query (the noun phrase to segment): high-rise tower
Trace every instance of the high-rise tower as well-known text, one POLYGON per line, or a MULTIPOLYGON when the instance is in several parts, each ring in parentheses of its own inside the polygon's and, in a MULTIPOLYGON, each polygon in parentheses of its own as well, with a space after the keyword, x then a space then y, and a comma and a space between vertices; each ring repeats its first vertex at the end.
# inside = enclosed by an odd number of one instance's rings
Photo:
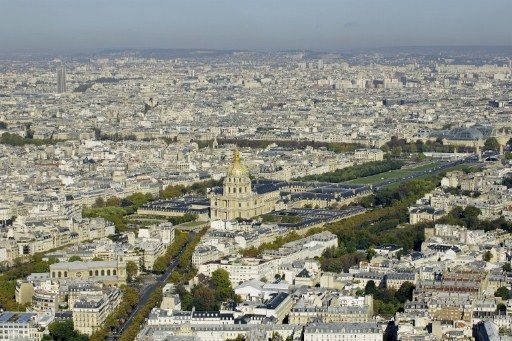
POLYGON ((65 93, 66 91, 66 71, 64 66, 63 65, 58 69, 57 74, 57 93, 65 93))

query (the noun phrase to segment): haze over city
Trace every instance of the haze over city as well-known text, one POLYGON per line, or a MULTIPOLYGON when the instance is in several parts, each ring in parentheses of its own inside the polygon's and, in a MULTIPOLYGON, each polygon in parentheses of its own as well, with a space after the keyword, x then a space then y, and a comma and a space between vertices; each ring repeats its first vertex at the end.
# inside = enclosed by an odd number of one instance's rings
POLYGON ((428 0, 317 0, 249 1, 221 0, 217 1, 203 0, 178 1, 150 0, 146 1, 122 0, 105 1, 101 0, 76 1, 58 0, 0 0, 0 52, 30 51, 49 52, 80 52, 105 49, 134 48, 188 48, 270 50, 305 49, 336 51, 363 47, 367 48, 392 46, 473 45, 512 45, 512 34, 510 28, 510 14, 512 10, 512 2, 507 0, 428 0))

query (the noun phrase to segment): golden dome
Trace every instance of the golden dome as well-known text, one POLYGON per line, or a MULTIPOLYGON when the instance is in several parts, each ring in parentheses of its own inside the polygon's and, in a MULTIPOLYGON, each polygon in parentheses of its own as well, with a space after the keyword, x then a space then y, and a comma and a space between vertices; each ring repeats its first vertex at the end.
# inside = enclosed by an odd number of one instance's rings
POLYGON ((233 160, 228 172, 228 176, 231 177, 244 177, 249 175, 249 172, 247 168, 241 163, 241 159, 240 154, 238 150, 235 150, 233 154, 233 160))

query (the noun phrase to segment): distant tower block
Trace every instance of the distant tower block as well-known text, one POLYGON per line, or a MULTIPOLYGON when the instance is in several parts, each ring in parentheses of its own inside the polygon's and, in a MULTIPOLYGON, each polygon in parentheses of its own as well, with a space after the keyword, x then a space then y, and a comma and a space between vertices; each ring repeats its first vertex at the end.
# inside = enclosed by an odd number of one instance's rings
POLYGON ((57 72, 57 93, 65 93, 67 89, 66 88, 66 71, 65 66, 61 65, 57 72))

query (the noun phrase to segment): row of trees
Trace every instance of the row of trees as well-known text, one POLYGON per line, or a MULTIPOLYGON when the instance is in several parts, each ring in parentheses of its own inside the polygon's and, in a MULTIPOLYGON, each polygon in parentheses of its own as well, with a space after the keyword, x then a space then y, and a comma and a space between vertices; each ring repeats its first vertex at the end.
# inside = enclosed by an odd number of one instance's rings
POLYGON ((441 152, 449 153, 454 152, 455 148, 460 152, 474 152, 474 148, 470 147, 460 146, 444 145, 442 139, 437 139, 434 141, 429 140, 425 142, 421 140, 417 140, 416 142, 408 142, 404 139, 400 139, 395 136, 393 136, 390 141, 386 142, 381 148, 385 153, 389 153, 395 156, 399 156, 403 153, 408 153, 441 152))
POLYGON ((170 277, 170 281, 176 285, 182 284, 186 284, 189 280, 193 278, 198 271, 193 267, 192 262, 192 256, 193 252, 199 243, 201 238, 207 231, 207 226, 200 230, 187 245, 183 252, 178 259, 178 263, 176 269, 172 272, 170 277))
POLYGON ((436 187, 440 179, 439 175, 423 179, 416 179, 402 184, 394 188, 386 188, 379 191, 374 195, 366 199, 366 206, 375 206, 379 204, 379 208, 373 209, 361 214, 341 221, 328 224, 327 228, 338 236, 339 244, 337 248, 326 250, 320 260, 323 270, 336 272, 347 271, 352 266, 366 259, 366 254, 356 250, 366 250, 376 245, 383 244, 397 244, 403 248, 402 254, 413 248, 418 248, 423 240, 424 225, 415 226, 405 225, 397 230, 396 225, 407 223, 408 218, 408 205, 429 191, 436 187))
POLYGON ((96 208, 113 207, 111 206, 120 207, 130 207, 136 210, 141 206, 155 199, 151 193, 136 192, 122 199, 115 196, 110 197, 105 200, 101 197, 97 198, 91 208, 96 208))
POLYGON ((4 144, 14 146, 37 145, 47 145, 54 144, 62 140, 46 139, 35 139, 27 137, 22 137, 18 135, 5 132, 0 137, 0 144, 4 144))
MULTIPOLYGON (((298 149, 303 149, 307 147, 320 148, 326 148, 327 150, 339 153, 353 152, 357 149, 364 148, 363 145, 355 143, 331 143, 315 141, 303 141, 281 140, 267 140, 245 139, 218 139, 219 145, 229 144, 233 144, 240 148, 248 147, 260 149, 266 148, 270 145, 275 144, 280 147, 298 149)), ((197 141, 199 148, 203 148, 212 146, 213 140, 209 140, 205 141, 197 141)))
POLYGON ((164 273, 167 267, 170 263, 178 254, 188 241, 188 234, 185 232, 177 230, 174 241, 167 249, 165 254, 157 258, 153 266, 153 272, 161 274, 164 273))
POLYGON ((212 179, 207 181, 197 182, 189 186, 181 185, 171 185, 167 186, 162 190, 160 191, 159 196, 160 199, 170 199, 178 197, 189 194, 202 195, 206 195, 207 189, 213 187, 217 186, 222 185, 222 180, 214 180, 212 179))
MULTIPOLYGON (((199 242, 201 237, 206 233, 207 229, 204 228, 190 240, 188 238, 188 243, 178 259, 177 269, 172 272, 170 280, 174 283, 182 285, 189 280, 194 277, 196 272, 192 265, 192 253, 199 242)), ((122 334, 119 340, 122 341, 133 341, 136 337, 142 325, 152 309, 160 304, 162 300, 162 290, 163 286, 157 286, 150 296, 148 300, 139 310, 133 319, 130 325, 122 334)), ((175 240, 175 244, 179 242, 179 240, 175 240)))
MULTIPOLYGON (((439 138, 434 141, 429 140, 425 142, 418 140, 415 142, 408 142, 404 139, 400 139, 394 136, 389 141, 381 147, 383 151, 392 155, 398 156, 404 153, 413 153, 436 152, 454 152, 456 148, 460 152, 466 152, 471 153, 475 151, 475 147, 447 145, 443 144, 443 140, 439 138)), ((483 150, 500 151, 500 144, 496 137, 489 137, 484 143, 483 150)), ((508 146, 512 146, 512 138, 507 144, 508 146)))
POLYGON ((82 216, 91 218, 96 217, 100 217, 114 224, 117 232, 125 231, 127 227, 127 223, 124 217, 132 214, 141 206, 153 200, 154 200, 153 195, 149 193, 144 193, 138 192, 121 199, 114 196, 104 199, 100 197, 96 199, 94 204, 89 208, 84 208, 82 212, 82 216))
MULTIPOLYGON (((163 286, 157 286, 144 305, 141 306, 132 321, 129 327, 125 330, 124 330, 119 339, 121 341, 131 341, 135 340, 140 328, 144 323, 144 321, 147 317, 152 309, 160 304, 162 300, 162 290, 163 286)), ((106 340, 108 333, 93 339, 94 335, 91 336, 91 341, 95 341, 106 340)), ((120 324, 118 320, 114 327, 110 326, 109 329, 113 330, 120 324)), ((128 313, 125 318, 129 317, 128 313)))
POLYGON ((337 183, 355 179, 374 175, 393 170, 399 169, 405 164, 401 161, 397 160, 384 160, 382 161, 377 161, 365 163, 360 165, 356 165, 334 171, 316 175, 311 175, 296 179, 300 181, 316 181, 337 183))
MULTIPOLYGON (((84 208, 82 212, 82 217, 101 217, 108 221, 114 223, 117 232, 124 232, 127 228, 127 221, 125 217, 136 212, 138 208, 145 204, 157 199, 171 199, 188 194, 205 195, 208 188, 220 185, 222 181, 210 180, 195 183, 189 186, 179 185, 170 185, 161 190, 157 198, 149 193, 142 193, 138 192, 121 199, 117 197, 113 196, 105 199, 101 197, 97 198, 94 204, 89 208, 84 208)), ((197 219, 197 216, 188 214, 182 217, 170 217, 166 219, 174 224, 179 224, 197 219)))
MULTIPOLYGON (((278 236, 274 241, 261 244, 257 247, 252 246, 252 247, 242 250, 241 254, 242 253, 244 257, 256 257, 260 255, 263 251, 268 250, 276 250, 282 246, 286 243, 294 241, 305 237, 300 235, 297 232, 293 231, 283 236, 278 236)), ((308 230, 305 236, 309 236, 322 231, 321 227, 308 230)))
MULTIPOLYGON (((347 271, 352 266, 365 259, 365 253, 356 251, 368 249, 375 245, 384 244, 396 244, 403 248, 400 254, 406 254, 412 249, 418 249, 424 238, 424 227, 431 227, 433 223, 426 223, 414 225, 407 224, 408 216, 408 206, 424 194, 436 187, 440 179, 439 175, 427 178, 410 181, 395 188, 386 188, 379 191, 372 197, 367 198, 365 206, 372 206, 379 205, 380 207, 360 215, 326 225, 329 230, 339 236, 339 246, 325 251, 321 259, 322 268, 326 271, 347 271), (401 229, 394 228, 401 223, 401 229)), ((483 229, 487 231, 497 229, 512 231, 512 224, 501 218, 493 220, 484 220, 478 219, 481 213, 479 209, 470 206, 463 209, 458 207, 437 222, 465 226, 471 229, 483 229)))
POLYGON ((480 219, 481 214, 481 210, 473 206, 467 206, 466 208, 456 207, 449 212, 448 214, 437 221, 438 223, 456 225, 464 226, 471 230, 482 229, 486 231, 490 231, 500 229, 510 232, 512 232, 512 223, 509 222, 502 217, 496 218, 498 219, 488 220, 480 219))
MULTIPOLYGON (((349 267, 366 258, 366 254, 355 251, 367 249, 380 243, 398 244, 408 250, 418 246, 421 242, 423 237, 423 229, 412 226, 405 226, 399 230, 394 227, 408 221, 408 205, 436 187, 441 177, 437 176, 413 180, 402 184, 394 188, 383 188, 375 194, 364 199, 365 206, 370 207, 380 206, 379 208, 373 209, 359 215, 326 225, 327 229, 339 236, 339 246, 333 250, 327 250, 321 260, 325 271, 348 271, 349 267)), ((262 251, 270 249, 277 249, 287 242, 302 238, 297 233, 292 232, 283 237, 279 237, 271 243, 264 243, 257 248, 253 247, 244 250, 243 254, 247 257, 254 257, 260 255, 262 251)), ((321 231, 321 228, 308 230, 307 236, 321 231)))
POLYGON ((43 262, 41 254, 37 254, 32 256, 28 262, 22 262, 22 260, 16 260, 14 266, 8 269, 3 269, 2 273, 0 276, 0 305, 2 309, 16 311, 23 310, 24 307, 20 306, 15 300, 15 294, 16 280, 20 278, 24 278, 32 273, 38 273, 49 272, 49 267, 50 265, 58 262, 58 260, 53 258, 43 262))

